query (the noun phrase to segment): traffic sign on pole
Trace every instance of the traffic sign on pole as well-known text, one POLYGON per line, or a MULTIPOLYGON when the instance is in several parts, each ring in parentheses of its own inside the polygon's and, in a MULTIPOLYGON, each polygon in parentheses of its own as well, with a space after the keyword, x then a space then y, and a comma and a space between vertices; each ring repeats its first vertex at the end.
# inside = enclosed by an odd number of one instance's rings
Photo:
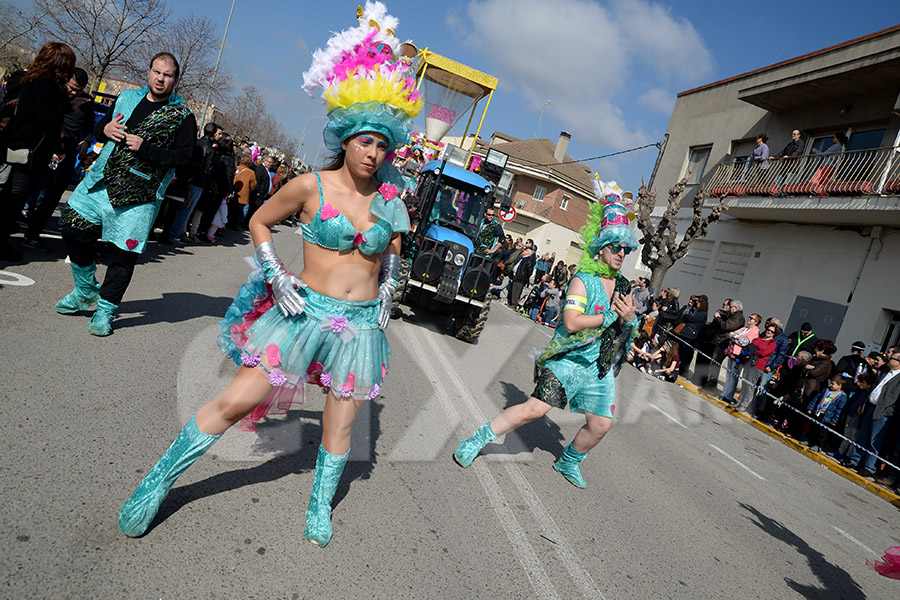
POLYGON ((505 222, 509 222, 513 221, 516 217, 517 213, 515 207, 510 207, 509 212, 499 211, 499 216, 501 220, 505 222))

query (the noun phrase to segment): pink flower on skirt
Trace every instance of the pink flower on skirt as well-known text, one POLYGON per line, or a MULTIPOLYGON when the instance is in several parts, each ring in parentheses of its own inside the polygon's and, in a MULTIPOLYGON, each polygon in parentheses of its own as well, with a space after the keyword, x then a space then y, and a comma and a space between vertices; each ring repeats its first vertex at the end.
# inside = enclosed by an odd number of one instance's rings
POLYGON ((355 387, 355 376, 352 372, 348 374, 347 379, 342 389, 341 394, 342 397, 347 397, 351 396, 355 387))
POLYGON ((269 344, 265 350, 267 359, 270 367, 279 367, 282 363, 280 349, 276 344, 269 344))
POLYGON ((373 386, 370 393, 369 393, 367 397, 369 400, 373 400, 378 397, 378 396, 380 392, 380 387, 377 383, 373 385, 373 386))

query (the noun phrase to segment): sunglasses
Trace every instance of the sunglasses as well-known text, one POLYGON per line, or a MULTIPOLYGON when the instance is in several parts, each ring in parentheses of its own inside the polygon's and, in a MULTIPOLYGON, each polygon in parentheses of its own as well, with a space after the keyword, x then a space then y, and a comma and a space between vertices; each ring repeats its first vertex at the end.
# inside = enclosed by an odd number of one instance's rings
POLYGON ((617 254, 623 251, 625 256, 629 255, 632 251, 631 247, 616 243, 609 246, 613 253, 617 254))

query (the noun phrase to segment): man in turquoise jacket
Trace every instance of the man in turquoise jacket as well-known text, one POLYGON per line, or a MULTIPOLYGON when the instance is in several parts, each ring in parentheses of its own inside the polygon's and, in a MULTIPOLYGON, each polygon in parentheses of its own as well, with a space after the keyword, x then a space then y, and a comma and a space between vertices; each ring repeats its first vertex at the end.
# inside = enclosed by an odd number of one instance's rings
POLYGON ((196 120, 179 95, 173 94, 180 73, 177 59, 171 53, 161 52, 151 59, 147 85, 140 89, 123 91, 95 129, 95 137, 104 145, 99 157, 86 177, 76 188, 61 215, 61 229, 71 263, 75 285, 74 290, 56 304, 57 313, 71 314, 97 306, 87 329, 92 335, 107 336, 112 332, 112 322, 132 276, 137 259, 144 247, 175 169, 190 162, 197 135, 196 120), (113 245, 102 287, 96 280, 95 244, 100 238, 113 245))

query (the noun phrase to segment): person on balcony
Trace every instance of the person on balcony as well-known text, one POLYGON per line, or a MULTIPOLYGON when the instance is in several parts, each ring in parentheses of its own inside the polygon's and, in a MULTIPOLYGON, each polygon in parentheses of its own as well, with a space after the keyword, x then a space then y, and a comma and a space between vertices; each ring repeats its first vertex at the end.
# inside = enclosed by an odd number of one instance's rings
POLYGON ((770 152, 767 144, 768 136, 763 133, 757 134, 756 141, 757 145, 753 150, 750 159, 752 162, 752 166, 762 169, 768 169, 770 164, 769 162, 770 152))
POLYGON ((822 163, 813 175, 810 181, 813 185, 813 192, 820 197, 827 195, 826 184, 830 181, 839 162, 841 157, 841 153, 845 151, 848 140, 847 136, 840 132, 836 132, 833 137, 833 144, 823 151, 812 148, 813 154, 823 154, 825 157, 822 163))
POLYGON ((791 136, 791 140, 783 149, 780 154, 782 158, 789 158, 803 155, 804 142, 801 139, 801 131, 798 129, 793 129, 791 136))

